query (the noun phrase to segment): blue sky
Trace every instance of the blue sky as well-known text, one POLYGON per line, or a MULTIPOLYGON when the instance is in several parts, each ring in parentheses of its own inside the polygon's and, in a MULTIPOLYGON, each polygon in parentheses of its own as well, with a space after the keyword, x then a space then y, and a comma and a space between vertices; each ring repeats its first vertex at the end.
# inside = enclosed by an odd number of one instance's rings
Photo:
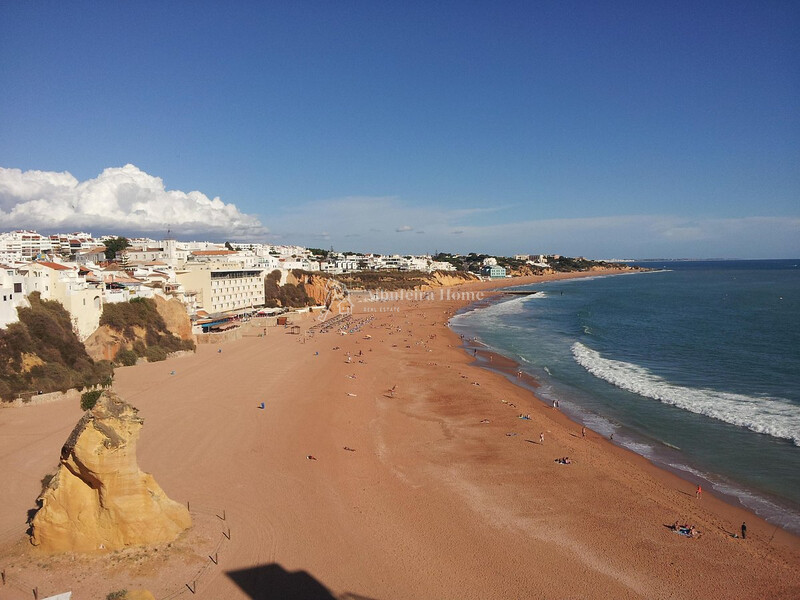
POLYGON ((800 251, 800 4, 794 2, 539 2, 377 3, 373 2, 219 3, 188 2, 84 3, 2 3, 0 22, 0 228, 79 229, 160 235, 168 228, 182 238, 249 239, 358 250, 417 252, 440 250, 500 253, 547 252, 598 257, 799 257, 800 251))

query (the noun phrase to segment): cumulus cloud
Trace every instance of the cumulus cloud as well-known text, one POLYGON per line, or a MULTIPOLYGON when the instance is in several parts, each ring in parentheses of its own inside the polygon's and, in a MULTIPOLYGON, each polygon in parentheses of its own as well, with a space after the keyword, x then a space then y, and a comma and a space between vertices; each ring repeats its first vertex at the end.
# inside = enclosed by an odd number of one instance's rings
POLYGON ((123 167, 108 168, 95 178, 81 182, 68 172, 26 171, 0 167, 0 229, 29 228, 41 230, 98 230, 126 235, 164 232, 169 226, 176 235, 185 236, 231 237, 238 239, 251 239, 265 236, 268 232, 256 216, 244 214, 233 204, 222 202, 218 196, 212 199, 198 191, 167 190, 161 178, 147 174, 133 165, 128 164, 123 167))

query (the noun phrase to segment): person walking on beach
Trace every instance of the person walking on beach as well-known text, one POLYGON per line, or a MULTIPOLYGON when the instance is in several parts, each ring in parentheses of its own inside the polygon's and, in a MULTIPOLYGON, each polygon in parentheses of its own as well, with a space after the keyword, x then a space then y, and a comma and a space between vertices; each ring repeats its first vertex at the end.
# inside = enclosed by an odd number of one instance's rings
POLYGON ((544 432, 541 432, 539 437, 540 441, 540 444, 543 444, 544 442, 544 432))
POLYGON ((390 387, 389 394, 390 392, 390 397, 394 398, 394 394, 396 389, 396 383, 391 389, 390 387))
POLYGON ((741 535, 742 539, 746 539, 746 535, 747 527, 745 522, 743 522, 741 526, 741 535))
POLYGON ((696 491, 696 498, 699 499, 702 497, 702 489, 701 485, 698 485, 696 491))
POLYGON ((585 426, 582 426, 581 434, 582 438, 585 438, 586 436, 586 430, 585 426))

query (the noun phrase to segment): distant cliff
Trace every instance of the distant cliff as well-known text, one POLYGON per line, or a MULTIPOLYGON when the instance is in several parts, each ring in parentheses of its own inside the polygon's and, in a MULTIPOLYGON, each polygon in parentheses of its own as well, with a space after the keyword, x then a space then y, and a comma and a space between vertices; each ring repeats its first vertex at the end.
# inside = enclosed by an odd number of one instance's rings
POLYGON ((390 270, 350 272, 342 274, 332 275, 295 270, 290 275, 291 282, 302 286, 306 294, 318 304, 325 304, 329 293, 329 280, 335 280, 343 284, 350 290, 374 290, 427 289, 453 285, 478 279, 475 275, 467 272, 449 271, 438 271, 431 273, 427 273, 416 271, 388 271, 390 270))

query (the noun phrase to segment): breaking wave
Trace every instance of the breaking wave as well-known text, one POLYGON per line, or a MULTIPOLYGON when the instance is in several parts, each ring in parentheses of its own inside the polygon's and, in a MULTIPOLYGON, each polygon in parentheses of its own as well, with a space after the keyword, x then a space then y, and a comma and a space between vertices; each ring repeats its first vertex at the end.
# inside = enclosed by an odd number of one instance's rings
POLYGON ((502 325, 502 318, 509 315, 520 314, 526 311, 526 303, 533 299, 540 299, 548 297, 544 292, 536 292, 535 294, 514 297, 508 300, 492 303, 487 306, 479 307, 472 310, 455 315, 449 321, 449 325, 459 326, 464 325, 467 321, 477 326, 502 325))
POLYGON ((663 403, 749 429, 756 432, 793 441, 795 445, 800 446, 800 408, 783 398, 756 397, 710 389, 685 387, 673 384, 643 367, 630 363, 604 358, 596 351, 576 341, 571 348, 574 359, 591 374, 620 388, 647 398, 656 399, 663 403))

